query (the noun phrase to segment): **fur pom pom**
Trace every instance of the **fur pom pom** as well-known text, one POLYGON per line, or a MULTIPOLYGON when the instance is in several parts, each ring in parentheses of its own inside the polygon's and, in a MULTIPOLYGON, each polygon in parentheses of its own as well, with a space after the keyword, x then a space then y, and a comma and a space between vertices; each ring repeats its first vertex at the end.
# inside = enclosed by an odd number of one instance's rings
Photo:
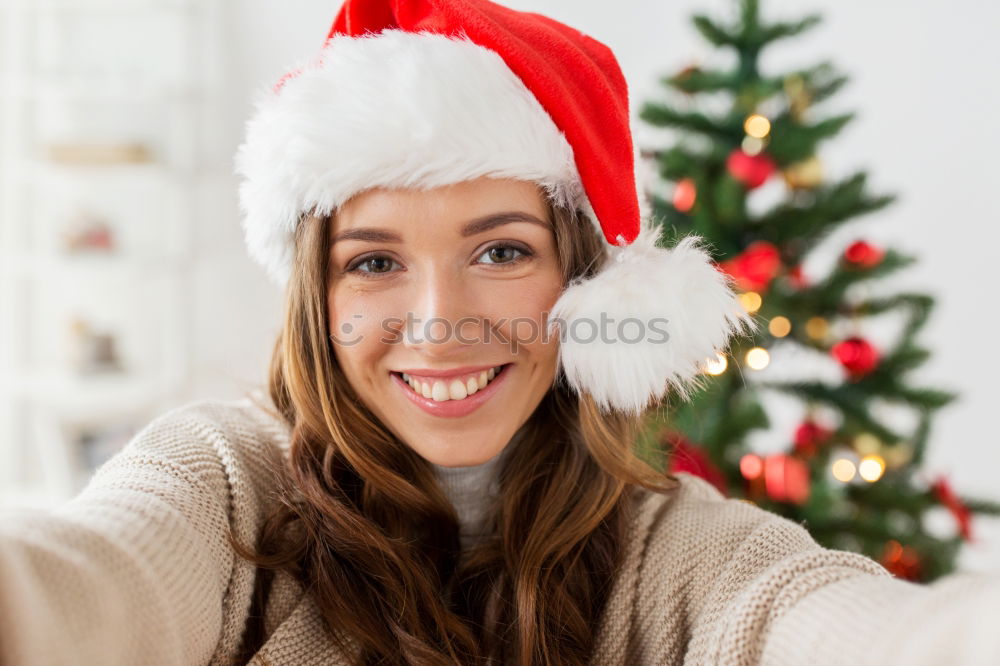
POLYGON ((687 401, 690 385, 696 384, 704 363, 726 348, 732 334, 756 330, 757 324, 737 300, 730 277, 715 267, 699 236, 687 236, 670 249, 659 248, 660 226, 645 220, 638 237, 628 246, 610 248, 611 258, 602 270, 588 280, 575 280, 563 292, 552 309, 548 325, 551 335, 560 334, 559 364, 569 384, 578 394, 587 392, 603 410, 617 410, 638 414, 673 388, 687 401))

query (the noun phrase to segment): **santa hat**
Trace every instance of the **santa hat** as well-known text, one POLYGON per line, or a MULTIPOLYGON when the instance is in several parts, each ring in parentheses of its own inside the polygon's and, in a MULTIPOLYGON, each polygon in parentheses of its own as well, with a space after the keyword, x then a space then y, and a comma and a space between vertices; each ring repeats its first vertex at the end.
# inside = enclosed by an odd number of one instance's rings
POLYGON ((731 278, 716 268, 698 236, 687 236, 670 249, 659 247, 659 227, 651 221, 637 175, 639 162, 631 136, 627 85, 614 54, 605 45, 575 29, 539 14, 515 11, 484 0, 346 0, 320 53, 291 71, 259 96, 236 157, 241 211, 249 253, 282 286, 290 275, 294 230, 305 212, 328 215, 357 193, 375 187, 427 189, 485 176, 537 182, 557 205, 579 210, 602 233, 612 257, 596 276, 569 284, 550 311, 549 331, 560 336, 559 366, 571 388, 592 396, 600 407, 638 413, 673 388, 685 398, 707 362, 726 347, 730 335, 756 326, 733 294, 731 278), (608 320, 611 335, 600 333, 608 320))

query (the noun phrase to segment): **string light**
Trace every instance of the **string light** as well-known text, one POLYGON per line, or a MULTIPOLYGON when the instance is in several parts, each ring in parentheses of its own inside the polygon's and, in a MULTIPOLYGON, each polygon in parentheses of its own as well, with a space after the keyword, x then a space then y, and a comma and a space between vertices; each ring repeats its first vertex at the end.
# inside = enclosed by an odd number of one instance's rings
POLYGON ((705 365, 705 373, 712 375, 721 375, 726 369, 728 365, 728 362, 725 356, 720 353, 717 353, 716 357, 707 361, 705 365))
POLYGON ((745 136, 741 143, 741 148, 746 155, 755 156, 761 153, 766 143, 761 139, 750 136, 745 136))
POLYGON ((822 317, 816 316, 817 317, 812 317, 805 323, 805 329, 808 336, 815 340, 822 340, 828 335, 829 325, 826 319, 822 317))
POLYGON ((776 316, 770 320, 768 330, 773 337, 782 338, 788 335, 791 330, 791 323, 789 319, 783 316, 776 316))
POLYGON ((860 433, 853 439, 853 445, 856 451, 862 455, 874 454, 880 451, 881 447, 881 442, 876 436, 870 433, 860 433))
POLYGON ((771 127, 770 121, 765 117, 759 114, 752 114, 745 119, 744 126, 744 130, 748 136, 758 139, 764 139, 770 133, 771 127))
POLYGON ((748 351, 745 358, 747 366, 755 370, 761 370, 768 366, 770 360, 769 353, 764 349, 760 347, 754 347, 748 351))
POLYGON ((753 291, 750 291, 739 294, 739 299, 745 310, 749 313, 753 313, 760 309, 762 302, 762 298, 759 293, 753 291))
POLYGON ((858 468, 858 473, 865 481, 872 482, 878 481, 883 475, 885 470, 885 461, 880 455, 873 454, 864 457, 860 462, 858 468))
POLYGON ((841 458, 834 461, 831 467, 832 474, 836 480, 847 483, 853 480, 856 474, 856 468, 853 462, 845 458, 841 458))

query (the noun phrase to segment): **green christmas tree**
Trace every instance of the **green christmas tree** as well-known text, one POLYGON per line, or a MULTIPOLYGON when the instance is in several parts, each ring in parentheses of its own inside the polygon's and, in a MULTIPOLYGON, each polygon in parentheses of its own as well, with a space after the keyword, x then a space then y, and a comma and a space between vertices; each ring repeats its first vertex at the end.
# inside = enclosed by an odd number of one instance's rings
POLYGON ((880 561, 898 577, 927 582, 954 570, 958 550, 971 536, 971 518, 976 513, 1000 514, 1000 504, 956 496, 946 478, 930 475, 921 468, 934 413, 957 397, 951 392, 911 385, 907 375, 930 356, 915 338, 934 307, 934 298, 920 292, 873 296, 868 285, 912 263, 914 258, 860 239, 849 245, 827 276, 810 280, 802 274, 802 262, 831 232, 850 219, 885 208, 895 197, 869 193, 864 171, 826 182, 818 154, 820 143, 837 135, 852 119, 852 113, 817 119, 814 108, 848 81, 828 63, 775 76, 759 71, 759 55, 772 43, 804 33, 822 20, 815 14, 794 22, 763 22, 757 0, 738 0, 738 18, 732 26, 700 14, 692 18, 697 30, 717 48, 734 50, 738 62, 728 71, 691 66, 665 79, 669 103, 646 103, 640 117, 655 127, 672 128, 680 139, 669 149, 648 152, 673 196, 652 195, 655 219, 664 226, 664 246, 691 232, 706 238, 719 267, 737 280, 743 305, 761 324, 758 334, 736 339, 728 355, 705 360, 706 386, 688 403, 665 402, 654 415, 641 451, 671 468, 705 476, 729 496, 746 499, 805 525, 817 541, 828 547, 858 551, 880 561), (800 399, 803 417, 797 428, 779 434, 781 451, 765 455, 752 452, 747 439, 756 431, 766 432, 771 424, 763 395, 770 390, 800 399), (840 381, 756 379, 789 345, 821 355, 839 371, 840 381), (865 338, 865 322, 885 313, 903 315, 904 331, 890 348, 881 348, 865 338), (784 181, 782 200, 765 212, 752 212, 748 204, 758 187, 777 177, 784 181), (956 522, 954 537, 928 531, 927 513, 949 511, 956 522), (904 410, 913 417, 904 429, 887 417, 886 409, 904 410), (702 100, 724 98, 727 111, 706 111, 702 100))

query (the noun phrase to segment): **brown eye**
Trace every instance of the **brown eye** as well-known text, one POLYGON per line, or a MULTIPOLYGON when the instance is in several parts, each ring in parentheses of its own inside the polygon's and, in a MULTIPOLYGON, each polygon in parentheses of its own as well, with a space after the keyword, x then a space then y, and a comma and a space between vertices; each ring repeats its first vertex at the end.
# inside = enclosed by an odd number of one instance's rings
POLYGON ((510 264, 518 262, 523 259, 528 257, 531 253, 526 250, 507 244, 497 244, 487 249, 481 256, 487 256, 491 260, 485 263, 500 264, 510 264), (519 254, 522 256, 515 256, 519 254))
POLYGON ((358 273, 365 277, 384 274, 391 272, 392 265, 396 263, 389 257, 382 255, 370 255, 359 260, 353 263, 344 271, 347 273, 358 273))
POLYGON ((384 257, 377 257, 364 261, 363 264, 371 268, 370 272, 379 273, 384 272, 390 268, 392 263, 391 261, 384 257))

